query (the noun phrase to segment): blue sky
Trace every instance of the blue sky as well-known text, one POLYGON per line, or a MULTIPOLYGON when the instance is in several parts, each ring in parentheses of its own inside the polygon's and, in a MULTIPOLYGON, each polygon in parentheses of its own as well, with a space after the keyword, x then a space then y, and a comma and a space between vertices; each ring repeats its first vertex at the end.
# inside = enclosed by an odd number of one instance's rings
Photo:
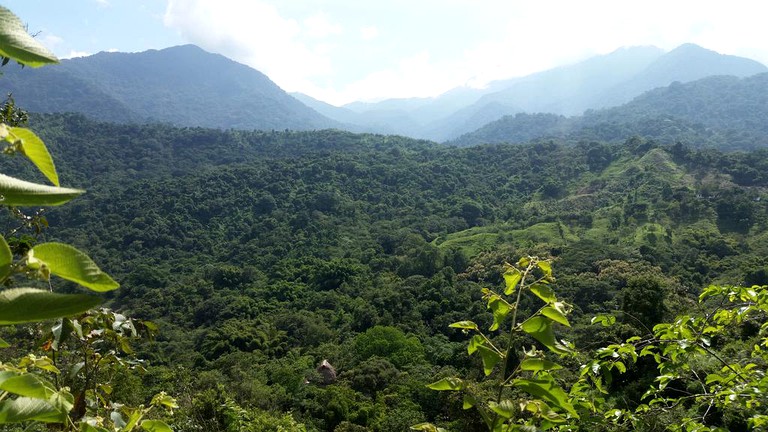
POLYGON ((612 51, 622 46, 653 45, 668 50, 688 41, 722 53, 745 56, 768 64, 768 27, 764 22, 768 8, 759 0, 710 1, 672 0, 619 1, 613 0, 186 0, 7 0, 2 3, 17 14, 47 47, 63 58, 114 50, 133 52, 191 43, 259 69, 287 91, 300 91, 334 104, 394 97, 432 97, 457 86, 482 86, 493 80, 520 76, 612 51))

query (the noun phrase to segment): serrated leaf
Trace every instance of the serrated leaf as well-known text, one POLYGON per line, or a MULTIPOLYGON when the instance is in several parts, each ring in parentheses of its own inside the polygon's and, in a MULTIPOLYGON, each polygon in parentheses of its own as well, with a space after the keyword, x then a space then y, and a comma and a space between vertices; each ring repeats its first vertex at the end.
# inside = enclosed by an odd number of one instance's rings
POLYGON ((522 275, 520 271, 516 268, 510 268, 505 272, 503 276, 505 281, 505 286, 504 295, 511 295, 515 290, 518 284, 522 280, 522 275))
POLYGON ((78 314, 86 311, 101 303, 102 299, 92 296, 76 294, 60 294, 33 288, 15 288, 0 291, 0 325, 5 325, 39 321, 78 314))
POLYGON ((53 274, 81 285, 94 291, 101 292, 110 291, 118 288, 119 284, 108 275, 100 270, 96 264, 84 253, 71 246, 60 243, 44 243, 34 246, 29 252, 30 262, 36 260, 45 265, 49 270, 53 274))
POLYGON ((562 366, 556 363, 544 359, 536 358, 526 358, 521 362, 520 367, 521 370, 531 371, 535 372, 542 371, 562 369, 562 366))
POLYGON ((55 206, 63 204, 80 195, 85 192, 82 190, 45 185, 29 182, 5 175, 0 174, 0 204, 11 206, 55 206))
POLYGON ((553 290, 550 286, 542 283, 538 283, 530 286, 530 291, 538 297, 545 302, 549 304, 556 302, 557 300, 553 290))
POLYGON ((564 348, 556 342, 550 319, 542 316, 535 316, 530 318, 521 324, 521 328, 527 333, 543 344, 547 348, 556 353, 561 354, 567 352, 564 348))
POLYGON ((0 424, 9 423, 17 423, 27 421, 37 421, 49 423, 63 423, 67 417, 67 412, 55 407, 52 403, 40 399, 24 397, 20 397, 12 400, 6 400, 0 403, 0 424))
POLYGON ((541 374, 535 378, 527 379, 517 379, 513 381, 513 385, 519 388, 529 394, 546 402, 552 407, 558 408, 569 413, 575 418, 579 418, 574 408, 568 401, 568 397, 565 391, 558 385, 550 375, 546 374, 541 374))
POLYGON ((454 377, 448 377, 442 379, 438 381, 427 385, 428 388, 433 390, 440 391, 456 391, 461 390, 465 387, 464 383, 461 379, 454 377))
POLYGON ((140 423, 142 429, 148 432, 174 432, 166 423, 159 420, 145 420, 140 423))
POLYGON ((58 177, 53 160, 47 148, 41 139, 29 129, 17 127, 10 127, 9 130, 10 133, 8 139, 20 141, 20 150, 55 186, 60 186, 58 177))
POLYGON ((480 354, 482 360, 484 372, 486 376, 490 375, 494 368, 497 363, 501 360, 501 356, 495 351, 483 345, 478 347, 478 351, 480 354))
POLYGON ((471 321, 459 321, 461 322, 456 322, 449 325, 449 327, 454 328, 466 329, 471 330, 478 330, 478 328, 477 324, 471 321))
POLYGON ((547 306, 541 310, 542 315, 554 321, 564 325, 570 327, 570 324, 565 315, 558 310, 550 306, 547 306))
POLYGON ((0 56, 11 58, 22 64, 32 67, 37 67, 58 62, 57 58, 28 33, 26 28, 19 18, 15 15, 7 8, 0 6, 0 56))

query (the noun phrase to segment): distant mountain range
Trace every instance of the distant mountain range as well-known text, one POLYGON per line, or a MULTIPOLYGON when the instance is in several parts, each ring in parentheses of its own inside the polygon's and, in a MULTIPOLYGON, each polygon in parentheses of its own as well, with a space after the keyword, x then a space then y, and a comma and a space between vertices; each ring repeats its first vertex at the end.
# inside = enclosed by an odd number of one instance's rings
MULTIPOLYGON (((578 120, 566 118, 591 110, 621 105, 650 90, 718 75, 748 77, 768 71, 763 64, 744 58, 724 55, 688 43, 669 52, 653 47, 631 47, 569 65, 519 78, 493 82, 485 89, 457 88, 434 98, 391 99, 376 103, 355 102, 339 108, 301 94, 289 95, 263 74, 249 67, 191 45, 134 53, 100 53, 93 56, 62 61, 60 65, 32 70, 10 65, 3 68, 0 83, 5 91, 12 92, 19 105, 33 112, 79 112, 94 119, 122 123, 164 122, 180 126, 197 126, 227 129, 300 130, 336 128, 359 132, 395 134, 441 141, 453 140, 457 144, 505 141, 539 137, 533 132, 556 126, 559 133, 572 132, 574 127, 593 124, 586 119, 610 116, 609 112, 591 113, 578 120), (515 121, 526 123, 525 127, 509 133, 515 121), (503 118, 504 126, 488 124, 503 118), (514 117, 504 117, 520 113, 530 113, 514 117), (550 116, 532 115, 550 112, 550 116)), ((637 114, 645 98, 631 102, 637 108, 627 108, 637 114)), ((699 121, 692 112, 689 117, 675 114, 678 120, 699 121)), ((644 98, 669 97, 674 95, 660 91, 644 98)))
POLYGON ((94 119, 116 122, 163 122, 181 126, 247 129, 287 129, 302 130, 341 127, 338 123, 323 116, 288 95, 262 73, 219 55, 209 53, 193 45, 187 45, 158 50, 137 53, 101 53, 87 57, 64 60, 58 65, 33 70, 10 65, 3 68, 2 89, 11 92, 19 105, 34 112, 80 112, 94 119))
POLYGON ((506 116, 449 142, 454 145, 463 146, 500 143, 521 143, 537 138, 580 138, 598 140, 622 140, 631 135, 638 135, 668 141, 685 141, 690 145, 698 147, 716 147, 722 149, 750 149, 768 146, 768 125, 765 121, 768 116, 768 72, 744 78, 729 76, 714 76, 687 83, 675 82, 668 86, 651 90, 620 106, 598 110, 588 110, 581 116, 568 117, 552 114, 519 114, 506 116))

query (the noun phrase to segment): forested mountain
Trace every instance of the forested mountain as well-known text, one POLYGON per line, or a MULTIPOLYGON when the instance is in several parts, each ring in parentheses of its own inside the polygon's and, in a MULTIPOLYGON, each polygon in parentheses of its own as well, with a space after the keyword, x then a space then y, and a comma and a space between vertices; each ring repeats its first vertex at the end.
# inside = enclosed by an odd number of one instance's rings
POLYGON ((763 120, 768 114, 768 74, 759 74, 750 77, 740 78, 729 76, 710 77, 684 84, 676 82, 666 87, 650 91, 621 106, 602 110, 589 110, 583 116, 567 117, 550 114, 520 114, 505 117, 450 142, 460 146, 503 142, 518 143, 537 138, 569 137, 573 139, 588 139, 612 141, 625 139, 628 133, 649 137, 666 142, 682 141, 692 146, 717 148, 724 150, 764 148, 768 143, 768 130, 763 120))
MULTIPOLYGON (((461 411, 462 399, 424 387, 439 377, 475 369, 478 359, 467 356, 465 334, 447 325, 466 318, 487 326, 493 316, 480 301, 481 288, 500 285, 502 264, 527 253, 555 256, 558 293, 574 306, 573 329, 563 336, 581 346, 597 346, 640 331, 690 306, 689 299, 710 282, 765 284, 768 265, 768 152, 737 154, 693 150, 681 145, 666 147, 636 137, 615 146, 598 142, 557 142, 453 148, 407 138, 333 131, 303 132, 255 132, 96 123, 78 115, 33 117, 31 125, 47 143, 67 184, 89 190, 70 205, 48 211, 48 240, 62 239, 87 252, 122 284, 109 303, 125 314, 158 321, 161 331, 157 342, 137 349, 152 365, 142 381, 128 380, 113 383, 116 392, 139 402, 162 388, 182 403, 173 423, 183 430, 236 430, 248 421, 305 425, 309 431, 404 431, 420 421, 438 421, 452 430, 475 431, 485 428, 475 411, 461 411), (597 333, 586 327, 594 313, 617 313, 621 326, 597 333), (315 368, 326 358, 338 373, 332 385, 323 385, 315 368)), ((619 407, 635 403, 655 377, 654 369, 640 365, 609 385, 611 402, 619 407)), ((717 424, 738 426, 741 412, 729 412, 717 424)), ((18 162, 4 157, 3 173, 18 162)))
POLYGON ((94 119, 119 122, 166 122, 181 126, 248 129, 284 129, 303 130, 336 127, 337 123, 317 113, 287 94, 264 75, 249 67, 232 61, 220 55, 208 53, 193 45, 188 45, 137 53, 101 53, 87 57, 64 60, 58 65, 37 70, 23 69, 15 65, 4 68, 3 81, 5 90, 12 93, 19 104, 33 112, 80 112, 94 119))
POLYGON ((678 81, 686 82, 714 75, 728 75, 744 77, 768 71, 764 65, 749 59, 719 54, 692 44, 686 44, 666 53, 655 47, 641 47, 623 48, 609 54, 590 58, 582 62, 545 71, 514 79, 494 82, 482 90, 458 89, 433 99, 386 100, 375 104, 351 104, 345 107, 356 111, 362 116, 378 117, 379 124, 402 134, 442 141, 458 137, 506 115, 543 112, 561 115, 577 115, 588 109, 598 109, 622 104, 646 91, 678 81), (390 114, 391 122, 379 118, 385 112, 390 114), (461 100, 452 96, 461 94, 461 100), (392 114, 399 113, 399 118, 392 114))

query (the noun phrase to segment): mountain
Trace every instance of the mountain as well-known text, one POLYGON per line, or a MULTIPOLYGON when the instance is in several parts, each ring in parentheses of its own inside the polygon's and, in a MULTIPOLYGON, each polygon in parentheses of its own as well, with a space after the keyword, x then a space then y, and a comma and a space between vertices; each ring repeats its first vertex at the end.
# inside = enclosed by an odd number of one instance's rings
POLYGON ((552 114, 520 114, 505 117, 449 142, 454 145, 465 146, 485 143, 524 142, 536 138, 560 138, 578 136, 585 139, 606 140, 623 140, 632 135, 641 135, 668 142, 683 141, 702 147, 715 147, 725 150, 760 148, 768 146, 768 128, 764 120, 768 115, 768 72, 744 78, 729 76, 714 76, 687 83, 675 82, 668 86, 651 90, 620 106, 598 110, 588 110, 583 116, 565 117, 552 114))
POLYGON ((21 69, 15 66, 4 67, 3 84, 13 95, 19 105, 36 112, 78 112, 99 120, 122 122, 165 122, 181 126, 195 126, 244 129, 292 129, 301 130, 336 127, 338 123, 326 118, 287 94, 262 73, 217 54, 211 54, 193 45, 187 45, 136 53, 100 53, 92 56, 62 61, 60 65, 36 70, 21 69))
MULTIPOLYGON (((620 105, 649 90, 668 85, 676 81, 687 82, 714 75, 749 76, 768 71, 764 65, 749 59, 722 54, 691 44, 685 44, 666 53, 657 47, 647 46, 621 48, 609 54, 593 57, 581 62, 513 79, 493 82, 485 89, 458 88, 436 98, 408 99, 392 99, 374 103, 353 103, 343 107, 359 113, 358 124, 372 125, 382 131, 393 132, 440 141, 453 139, 507 115, 525 112, 530 113, 545 112, 569 116, 581 114, 588 109, 597 109, 620 105)), ((327 114, 338 121, 335 115, 327 114)))

